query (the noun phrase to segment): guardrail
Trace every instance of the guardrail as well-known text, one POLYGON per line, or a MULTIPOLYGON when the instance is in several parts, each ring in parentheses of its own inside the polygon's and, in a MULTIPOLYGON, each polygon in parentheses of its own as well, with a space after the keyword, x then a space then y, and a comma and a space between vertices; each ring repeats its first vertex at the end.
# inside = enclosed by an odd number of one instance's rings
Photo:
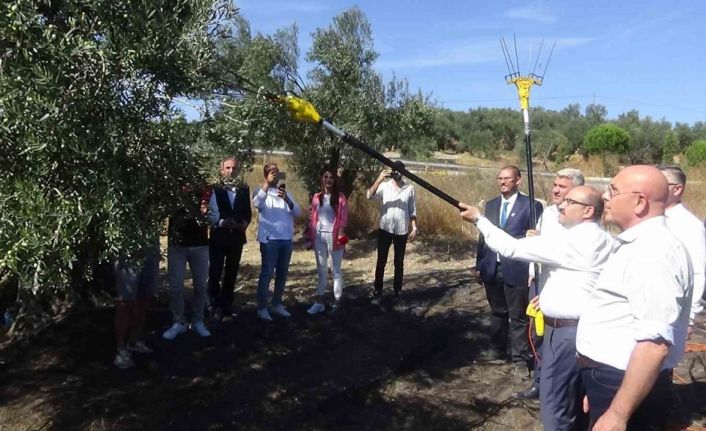
MULTIPOLYGON (((469 165, 463 165, 447 162, 424 162, 391 157, 392 160, 401 161, 411 171, 416 173, 420 172, 439 171, 454 172, 459 173, 467 171, 483 171, 496 172, 499 167, 493 167, 469 165)), ((261 156, 270 155, 283 158, 288 158, 292 156, 293 152, 282 150, 270 150, 254 149, 255 154, 261 156)), ((600 185, 605 185, 610 182, 610 178, 606 177, 586 177, 585 179, 587 184, 600 185)), ((549 177, 554 177, 554 172, 534 171, 534 176, 549 177)), ((526 173, 525 169, 520 171, 526 173)))

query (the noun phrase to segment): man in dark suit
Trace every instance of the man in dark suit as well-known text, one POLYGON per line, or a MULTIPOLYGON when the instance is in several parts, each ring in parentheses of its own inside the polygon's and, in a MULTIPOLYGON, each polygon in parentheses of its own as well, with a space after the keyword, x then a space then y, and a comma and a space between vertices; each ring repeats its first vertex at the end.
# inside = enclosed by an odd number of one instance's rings
POLYGON ((250 202, 250 191, 247 184, 234 181, 240 164, 234 157, 228 157, 221 162, 220 169, 222 180, 219 185, 215 186, 209 202, 209 210, 219 214, 217 223, 211 228, 209 243, 209 269, 208 292, 214 320, 220 320, 224 317, 232 314, 233 295, 243 248, 246 241, 245 233, 252 217, 250 202))
MULTIPOLYGON (((485 287, 488 302, 491 309, 491 322, 490 335, 493 349, 486 352, 482 360, 505 360, 508 349, 508 339, 511 360, 515 363, 515 373, 527 378, 530 358, 527 329, 528 321, 526 310, 528 303, 528 266, 526 262, 516 261, 502 257, 486 246, 482 234, 478 242, 476 265, 477 276, 485 287)), ((501 195, 487 202, 484 215, 494 224, 516 238, 525 237, 527 230, 534 227, 530 217, 530 201, 528 196, 519 193, 518 188, 521 181, 521 171, 515 166, 506 166, 501 169, 497 178, 501 195)), ((535 201, 537 218, 542 214, 542 205, 535 201)))

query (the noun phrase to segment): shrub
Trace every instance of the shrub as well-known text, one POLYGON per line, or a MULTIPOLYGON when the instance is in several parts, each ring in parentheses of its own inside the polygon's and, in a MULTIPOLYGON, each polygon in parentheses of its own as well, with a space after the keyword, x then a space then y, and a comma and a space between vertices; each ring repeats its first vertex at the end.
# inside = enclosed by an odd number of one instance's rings
POLYGON ((706 140, 699 140, 692 143, 685 151, 685 155, 689 164, 693 166, 699 165, 706 161, 706 140))

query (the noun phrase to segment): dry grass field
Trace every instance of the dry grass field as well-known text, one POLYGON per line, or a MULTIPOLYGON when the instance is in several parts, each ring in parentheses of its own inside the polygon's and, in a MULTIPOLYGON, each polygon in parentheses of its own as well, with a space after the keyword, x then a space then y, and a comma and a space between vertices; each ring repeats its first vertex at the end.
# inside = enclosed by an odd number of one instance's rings
MULTIPOLYGON (((509 156, 504 156, 495 161, 474 158, 464 155, 457 159, 456 163, 483 168, 459 173, 440 171, 418 172, 418 175, 460 201, 475 204, 498 195, 495 172, 486 168, 498 168, 504 165, 518 163, 517 159, 509 156)), ((474 239, 478 236, 473 226, 459 221, 458 212, 451 206, 420 187, 416 186, 419 233, 426 237, 447 236, 459 238, 474 239)), ((371 178, 369 182, 353 192, 350 198, 350 233, 356 237, 376 229, 379 212, 379 204, 366 200, 364 187, 369 186, 376 178, 371 178)), ((684 202, 700 219, 706 218, 706 168, 687 168, 688 181, 684 202)), ((576 156, 560 166, 549 166, 553 170, 569 167, 581 169, 587 177, 600 177, 603 169, 599 158, 584 159, 576 156)), ((287 189, 304 208, 308 208, 307 192, 293 173, 288 173, 287 189)), ((546 201, 550 200, 553 177, 536 175, 534 185, 537 198, 546 201)), ((256 165, 246 179, 253 189, 262 182, 262 165, 256 165)), ((287 171, 286 159, 278 159, 281 169, 287 171)), ((525 194, 527 190, 526 179, 522 180, 521 189, 525 194)), ((250 227, 252 233, 256 232, 256 223, 250 227)), ((595 187, 604 187, 604 185, 593 181, 595 187)), ((302 219, 299 223, 303 226, 306 220, 302 219)))

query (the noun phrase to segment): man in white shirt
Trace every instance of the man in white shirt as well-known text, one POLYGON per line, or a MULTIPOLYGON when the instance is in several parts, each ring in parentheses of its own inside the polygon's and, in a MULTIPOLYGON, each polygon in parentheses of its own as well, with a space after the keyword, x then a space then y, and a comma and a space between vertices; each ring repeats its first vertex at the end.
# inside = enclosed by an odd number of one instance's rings
POLYGON ((547 430, 573 430, 578 428, 581 396, 580 370, 577 365, 575 344, 577 324, 600 272, 612 249, 613 238, 598 225, 604 208, 601 193, 589 186, 578 186, 571 189, 558 207, 558 221, 564 229, 553 234, 516 239, 494 225, 475 208, 462 203, 462 218, 474 222, 484 236, 486 245, 504 257, 526 262, 543 263, 543 289, 539 297, 539 304, 546 317, 545 341, 542 348, 542 357, 540 401, 543 426, 547 430))
POLYGON ((676 166, 659 166, 660 170, 667 180, 669 188, 667 207, 665 212, 667 227, 684 245, 690 257, 693 270, 693 280, 694 284, 692 298, 692 302, 689 325, 689 334, 693 333, 693 327, 695 314, 703 310, 700 301, 703 294, 706 281, 705 273, 706 269, 706 231, 702 222, 682 204, 682 198, 686 184, 686 176, 682 169, 676 166))
POLYGON ((656 167, 639 165, 625 168, 613 178, 605 195, 605 221, 616 225, 622 232, 616 239, 613 250, 598 279, 588 304, 580 319, 577 332, 577 359, 582 369, 582 379, 587 395, 584 401, 584 408, 588 407, 593 430, 663 430, 671 407, 671 386, 672 370, 683 355, 691 303, 693 281, 690 260, 682 244, 667 228, 664 214, 669 194, 667 180, 656 167))
MULTIPOLYGON (((546 207, 537 223, 537 234, 544 237, 548 236, 552 237, 563 235, 566 229, 559 221, 559 206, 574 187, 584 185, 585 180, 581 171, 573 168, 566 168, 556 172, 552 188, 552 206, 546 207)), ((530 262, 529 269, 530 280, 528 281, 531 302, 537 304, 539 294, 544 286, 549 271, 542 271, 542 266, 530 262), (539 277, 535 279, 535 268, 539 269, 539 277)), ((532 386, 526 390, 515 393, 515 397, 523 399, 531 399, 539 397, 541 369, 542 361, 535 357, 534 378, 532 386)), ((535 347, 538 351, 542 350, 543 337, 533 335, 535 347)))

